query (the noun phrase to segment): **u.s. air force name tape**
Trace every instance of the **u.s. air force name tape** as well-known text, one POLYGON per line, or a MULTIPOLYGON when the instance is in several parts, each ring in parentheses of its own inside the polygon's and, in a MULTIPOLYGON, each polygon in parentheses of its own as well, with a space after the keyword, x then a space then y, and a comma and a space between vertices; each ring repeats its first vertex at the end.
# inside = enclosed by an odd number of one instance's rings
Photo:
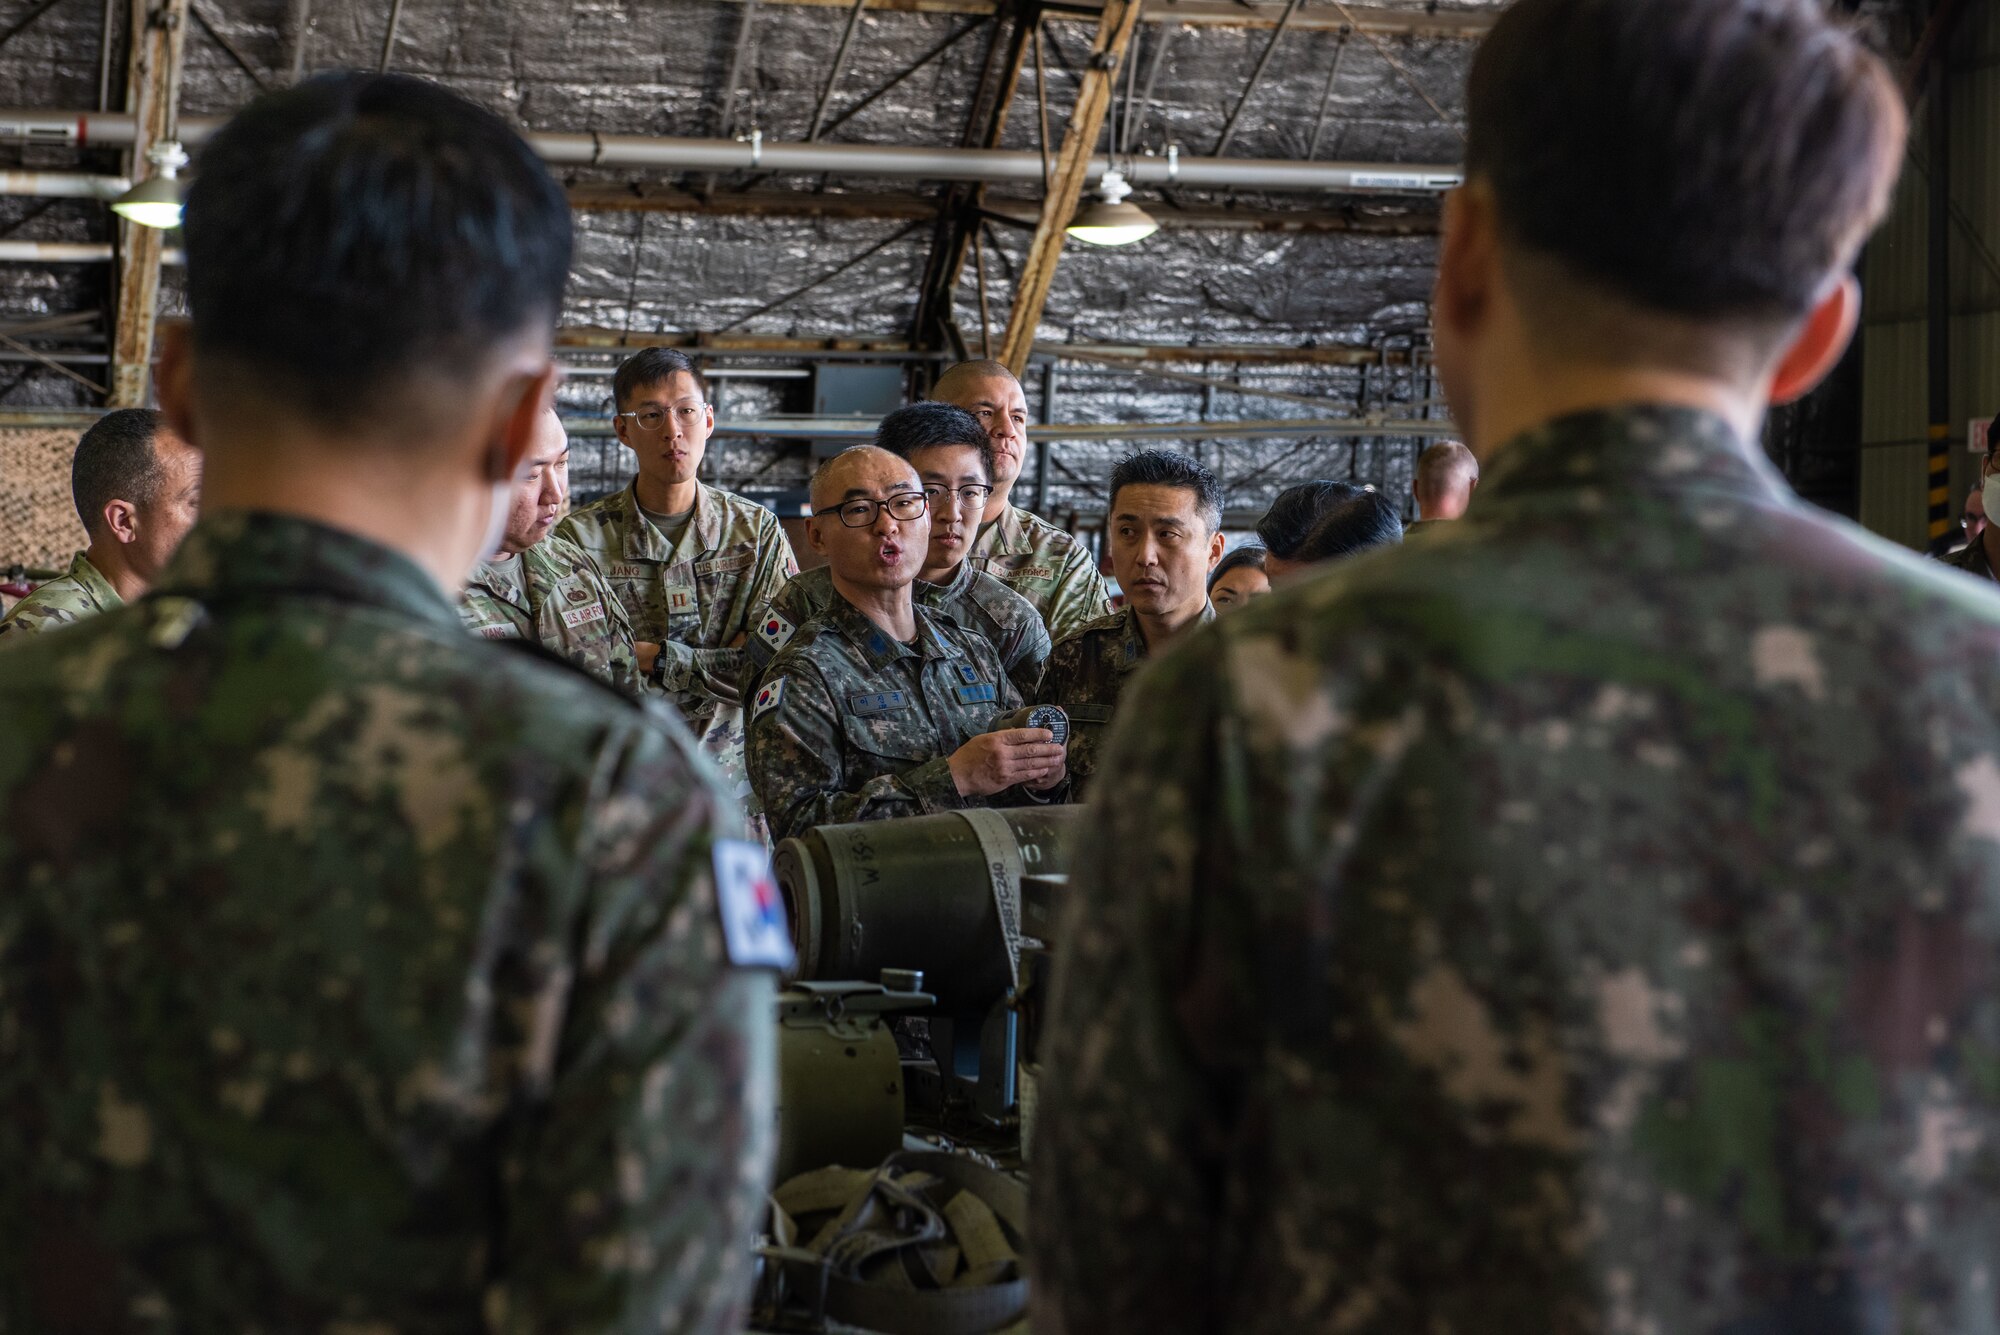
POLYGON ((716 894, 730 962, 740 967, 768 967, 786 971, 793 966, 794 953, 783 902, 767 851, 761 844, 744 840, 717 840, 713 847, 716 894))

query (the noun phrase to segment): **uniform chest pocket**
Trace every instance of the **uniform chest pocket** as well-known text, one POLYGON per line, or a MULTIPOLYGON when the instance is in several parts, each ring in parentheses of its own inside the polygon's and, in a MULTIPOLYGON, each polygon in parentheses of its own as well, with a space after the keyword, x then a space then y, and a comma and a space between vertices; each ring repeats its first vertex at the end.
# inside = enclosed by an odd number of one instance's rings
POLYGON ((850 710, 842 717, 842 729, 849 746, 888 770, 899 770, 938 757, 939 741, 924 714, 912 701, 899 708, 882 708, 877 712, 858 714, 850 710))

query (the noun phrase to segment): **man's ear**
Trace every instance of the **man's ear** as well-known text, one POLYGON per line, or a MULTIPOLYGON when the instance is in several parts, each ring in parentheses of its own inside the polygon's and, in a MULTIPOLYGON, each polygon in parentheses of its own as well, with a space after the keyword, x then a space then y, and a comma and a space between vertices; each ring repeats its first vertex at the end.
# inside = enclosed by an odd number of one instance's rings
POLYGON ((809 546, 814 553, 824 556, 827 552, 822 533, 821 520, 817 517, 808 517, 805 526, 805 531, 809 546))
POLYGON ((1498 267, 1496 221, 1489 189, 1482 184, 1467 184, 1449 192, 1445 198, 1433 300, 1434 320, 1465 332, 1482 326, 1493 298, 1493 287, 1498 267))
POLYGON ((538 372, 513 374, 502 383, 499 400, 500 410, 487 455, 485 480, 491 483, 515 480, 532 446, 540 415, 552 401, 554 390, 560 378, 560 368, 550 359, 538 372))
POLYGON ((155 379, 155 392, 168 426, 173 433, 197 448, 201 447, 194 430, 192 326, 186 319, 161 320, 158 326, 159 356, 155 379))
POLYGON ((115 499, 106 503, 101 516, 106 530, 121 544, 131 544, 137 540, 139 532, 138 509, 131 501, 115 499))
POLYGON ((1814 307, 1778 363, 1769 392, 1770 403, 1780 405, 1798 400, 1818 385, 1840 360, 1857 328, 1862 300, 1858 280, 1848 273, 1814 307))
POLYGON ((1219 529, 1211 535, 1209 552, 1206 569, 1212 572, 1222 558, 1226 547, 1226 535, 1219 529))

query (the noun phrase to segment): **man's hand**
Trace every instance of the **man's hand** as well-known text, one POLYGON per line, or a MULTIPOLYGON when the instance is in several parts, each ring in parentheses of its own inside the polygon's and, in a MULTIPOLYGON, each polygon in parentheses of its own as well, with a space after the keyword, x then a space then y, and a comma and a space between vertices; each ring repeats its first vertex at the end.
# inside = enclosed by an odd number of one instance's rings
POLYGON ((636 641, 634 647, 638 668, 641 676, 649 680, 660 651, 660 645, 654 642, 636 641))
POLYGON ((1022 728, 982 734, 972 738, 950 756, 947 761, 959 794, 965 797, 991 796, 1020 783, 1040 792, 1061 782, 1066 772, 1065 748, 1055 743, 1053 733, 1046 729, 1022 728))

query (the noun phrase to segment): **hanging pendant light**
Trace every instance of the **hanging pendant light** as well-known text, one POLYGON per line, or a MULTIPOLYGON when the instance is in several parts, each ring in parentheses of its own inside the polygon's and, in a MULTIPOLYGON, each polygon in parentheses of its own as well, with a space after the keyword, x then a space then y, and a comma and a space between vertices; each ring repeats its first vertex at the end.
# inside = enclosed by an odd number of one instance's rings
POLYGON ((1098 199, 1081 209, 1067 229, 1069 235, 1089 244, 1101 246, 1119 246, 1139 241, 1159 230, 1158 221, 1136 204, 1125 202, 1131 190, 1122 173, 1114 169, 1104 173, 1097 186, 1098 199))
POLYGON ((191 159, 177 140, 164 140, 154 145, 148 152, 148 158, 156 168, 155 174, 118 197, 110 206, 114 212, 136 224, 159 229, 170 229, 180 226, 182 214, 181 185, 177 178, 179 172, 191 159))

